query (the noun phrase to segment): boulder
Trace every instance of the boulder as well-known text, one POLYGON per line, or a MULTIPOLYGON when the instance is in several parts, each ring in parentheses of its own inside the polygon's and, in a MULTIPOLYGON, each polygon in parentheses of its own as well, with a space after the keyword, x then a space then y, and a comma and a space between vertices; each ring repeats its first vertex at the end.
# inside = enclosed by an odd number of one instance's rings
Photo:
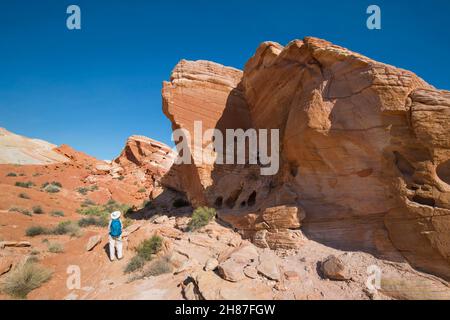
POLYGON ((264 252, 260 255, 259 259, 259 263, 257 267, 257 269, 258 273, 262 275, 271 280, 280 281, 281 279, 281 275, 278 264, 277 263, 277 258, 275 254, 269 250, 264 250, 264 252))
POLYGON ((94 235, 89 238, 87 243, 86 246, 86 251, 90 251, 94 249, 101 241, 101 235, 94 235))
POLYGON ((273 299, 273 296, 271 287, 265 285, 260 282, 248 279, 238 282, 233 282, 222 280, 216 273, 209 271, 200 271, 191 275, 198 291, 202 299, 209 300, 268 300, 273 299))
POLYGON ((245 265, 244 263, 238 262, 233 259, 228 259, 220 264, 219 264, 218 268, 218 272, 221 277, 226 280, 233 282, 237 282, 246 278, 244 272, 243 272, 245 265))
POLYGON ((166 215, 161 215, 163 216, 160 216, 153 220, 154 223, 157 224, 162 224, 166 223, 169 219, 166 215))
POLYGON ((333 255, 331 255, 323 261, 322 261, 321 265, 321 269, 323 273, 323 275, 329 279, 334 280, 347 280, 351 278, 349 274, 349 270, 346 267, 343 261, 337 257, 333 255))

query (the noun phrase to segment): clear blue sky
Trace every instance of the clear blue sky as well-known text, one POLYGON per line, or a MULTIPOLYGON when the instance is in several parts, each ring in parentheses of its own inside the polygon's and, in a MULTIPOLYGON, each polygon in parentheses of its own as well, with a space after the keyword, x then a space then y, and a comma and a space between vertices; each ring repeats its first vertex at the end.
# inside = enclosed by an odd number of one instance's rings
POLYGON ((64 143, 102 159, 111 159, 119 153, 127 137, 133 134, 142 134, 170 144, 170 124, 161 111, 161 82, 168 79, 173 66, 181 59, 207 59, 241 69, 261 41, 270 40, 285 44, 293 39, 314 36, 323 38, 378 60, 414 71, 437 88, 450 89, 450 0, 409 1, 365 1, 335 0, 310 1, 255 0, 250 1, 186 0, 182 1, 104 0, 2 0, 0 4, 0 125, 12 131, 26 136, 37 137, 59 144, 64 143), (82 12, 82 31, 69 31, 66 27, 66 7, 71 4, 80 5, 82 12), (371 31, 366 28, 366 7, 371 4, 380 5, 382 12, 382 31, 371 31))

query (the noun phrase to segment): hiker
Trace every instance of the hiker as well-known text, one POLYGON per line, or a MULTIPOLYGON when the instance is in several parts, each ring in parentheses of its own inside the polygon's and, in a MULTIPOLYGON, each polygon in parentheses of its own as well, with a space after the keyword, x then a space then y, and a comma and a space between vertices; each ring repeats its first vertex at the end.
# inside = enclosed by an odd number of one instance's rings
POLYGON ((117 249, 117 257, 119 260, 123 258, 122 251, 122 222, 120 221, 121 211, 115 211, 111 213, 111 219, 109 223, 109 246, 110 260, 113 261, 115 260, 115 249, 117 249))

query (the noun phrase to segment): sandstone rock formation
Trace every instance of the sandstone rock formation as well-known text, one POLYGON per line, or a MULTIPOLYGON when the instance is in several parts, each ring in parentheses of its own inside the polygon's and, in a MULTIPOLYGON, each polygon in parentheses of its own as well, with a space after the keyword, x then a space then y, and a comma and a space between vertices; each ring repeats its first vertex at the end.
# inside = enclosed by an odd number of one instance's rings
POLYGON ((205 204, 219 208, 219 216, 259 246, 274 248, 300 247, 303 240, 300 228, 307 237, 336 248, 347 250, 362 250, 396 261, 405 258, 416 267, 450 279, 450 219, 450 146, 449 142, 450 92, 437 90, 411 72, 378 62, 323 40, 308 37, 303 40, 294 40, 284 47, 274 42, 263 42, 246 65, 243 72, 206 61, 182 61, 175 67, 170 80, 163 85, 163 109, 175 128, 184 128, 193 136, 195 120, 202 121, 202 130, 234 128, 280 129, 280 170, 275 176, 259 176, 259 165, 218 165, 201 163, 194 156, 192 164, 175 166, 171 169, 179 176, 177 189, 186 193, 193 205, 205 204))
POLYGON ((113 161, 124 168, 133 167, 138 167, 145 172, 146 171, 157 176, 162 177, 170 168, 175 158, 175 154, 170 147, 162 143, 144 136, 139 136, 135 135, 129 137, 124 148, 119 156, 113 161))
POLYGON ((32 139, 12 133, 3 128, 0 128, 0 164, 45 164, 69 161, 68 159, 54 150, 57 146, 48 142, 37 139, 32 139))

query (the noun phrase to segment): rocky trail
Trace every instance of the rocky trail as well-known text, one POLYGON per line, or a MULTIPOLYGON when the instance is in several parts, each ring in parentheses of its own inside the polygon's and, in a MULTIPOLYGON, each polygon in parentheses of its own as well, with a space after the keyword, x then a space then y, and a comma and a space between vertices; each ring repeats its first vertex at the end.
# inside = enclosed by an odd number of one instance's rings
POLYGON ((125 232, 134 231, 126 237, 124 260, 110 262, 106 251, 107 239, 105 230, 91 229, 78 239, 66 236, 46 237, 50 241, 58 240, 64 243, 65 251, 61 253, 47 253, 41 236, 32 239, 20 238, 29 242, 30 246, 20 248, 8 247, 1 250, 2 257, 25 259, 37 250, 43 253, 36 256, 42 264, 52 269, 54 273, 50 281, 30 294, 28 299, 450 299, 450 289, 447 283, 440 279, 414 270, 406 262, 396 263, 376 258, 369 254, 336 250, 311 240, 303 238, 300 250, 272 250, 258 248, 231 230, 214 222, 196 232, 187 232, 180 230, 189 218, 160 216, 149 221, 138 222, 128 227, 125 232), (134 248, 143 240, 155 234, 160 235, 164 240, 164 255, 168 256, 173 269, 170 273, 133 280, 132 274, 125 274, 123 270, 134 254, 134 248), (381 272, 380 290, 372 292, 366 285, 370 275, 367 268, 375 265, 381 272), (78 266, 80 270, 80 288, 69 290, 67 286, 69 266, 78 266), (92 236, 100 235, 101 239, 92 251, 87 251, 86 246, 92 236))

